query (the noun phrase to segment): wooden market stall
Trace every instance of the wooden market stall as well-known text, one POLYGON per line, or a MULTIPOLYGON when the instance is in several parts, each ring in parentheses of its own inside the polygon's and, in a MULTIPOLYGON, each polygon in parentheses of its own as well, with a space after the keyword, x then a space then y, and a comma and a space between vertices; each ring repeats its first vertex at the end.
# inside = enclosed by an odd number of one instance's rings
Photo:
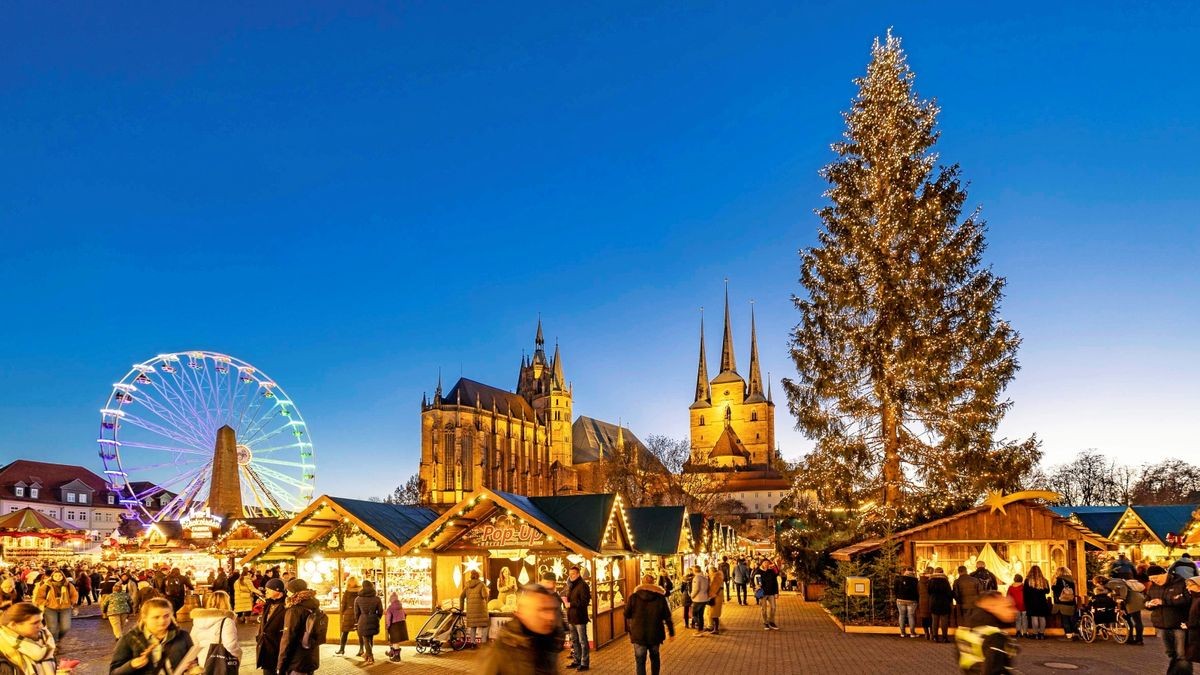
MULTIPOLYGON (((390 504, 335 497, 325 495, 311 502, 303 511, 244 556, 240 564, 258 567, 279 564, 292 566, 298 577, 306 581, 329 617, 328 641, 339 639, 341 630, 340 601, 351 576, 359 582, 371 580, 385 606, 391 593, 396 592, 408 613, 409 634, 414 636, 434 608, 432 560, 431 555, 408 554, 404 546, 438 517, 438 513, 423 507, 390 504)), ((383 631, 375 640, 387 642, 383 631)))
POLYGON ((401 555, 431 555, 433 560, 434 600, 437 604, 458 602, 469 571, 479 571, 492 592, 489 605, 494 627, 508 620, 516 604, 516 592, 522 584, 537 582, 546 571, 555 573, 560 594, 565 594, 567 571, 576 564, 592 588, 591 642, 599 648, 626 633, 623 609, 626 597, 637 584, 638 564, 634 537, 621 498, 612 494, 593 494, 528 497, 481 488, 444 513, 403 547, 401 555))
POLYGON ((637 550, 641 553, 640 566, 642 574, 649 573, 658 576, 665 572, 674 583, 675 591, 672 595, 672 603, 681 602, 676 596, 681 592, 684 571, 685 557, 694 553, 689 514, 684 506, 649 506, 628 509, 629 519, 637 545, 637 550))
POLYGON ((997 577, 1002 588, 1010 583, 1014 574, 1025 573, 1033 565, 1039 565, 1048 578, 1052 579, 1056 569, 1061 566, 1069 567, 1076 579, 1086 579, 1086 552, 1088 548, 1108 551, 1115 545, 1105 537, 1055 512, 1039 501, 1024 499, 987 502, 968 510, 896 533, 890 537, 870 539, 835 551, 831 558, 843 561, 877 550, 887 541, 899 543, 900 562, 920 570, 928 566, 941 567, 953 578, 955 569, 962 564, 974 571, 976 562, 982 560, 997 577))

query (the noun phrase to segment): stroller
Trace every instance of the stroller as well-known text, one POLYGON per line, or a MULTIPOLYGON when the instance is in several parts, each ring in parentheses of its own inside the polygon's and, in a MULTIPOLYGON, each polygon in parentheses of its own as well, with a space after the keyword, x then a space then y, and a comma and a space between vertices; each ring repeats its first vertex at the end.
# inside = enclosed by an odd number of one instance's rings
POLYGON ((459 651, 465 648, 467 641, 466 631, 464 626, 465 612, 459 608, 452 605, 453 601, 448 601, 435 610, 415 637, 416 651, 421 654, 429 653, 437 656, 447 644, 454 651, 459 651))

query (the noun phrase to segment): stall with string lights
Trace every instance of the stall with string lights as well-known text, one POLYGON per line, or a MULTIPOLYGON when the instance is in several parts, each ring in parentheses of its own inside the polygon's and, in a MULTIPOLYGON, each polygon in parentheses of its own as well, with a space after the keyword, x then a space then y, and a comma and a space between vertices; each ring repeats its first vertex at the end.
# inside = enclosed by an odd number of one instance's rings
POLYGON ((623 503, 618 495, 604 494, 528 497, 481 488, 444 513, 404 546, 400 554, 432 556, 435 603, 457 603, 469 574, 478 571, 490 590, 489 610, 495 624, 507 620, 516 605, 516 595, 521 585, 538 582, 545 572, 553 572, 558 582, 557 592, 565 596, 567 573, 575 565, 592 588, 590 639, 597 648, 626 633, 623 609, 627 595, 636 584, 639 563, 635 548, 636 541, 623 503))
POLYGON ((682 581, 685 575, 684 567, 685 557, 694 553, 689 514, 684 506, 647 506, 628 509, 629 519, 640 555, 640 573, 651 574, 658 578, 665 574, 673 581, 674 589, 670 599, 673 607, 681 603, 682 581))
MULTIPOLYGON (((325 495, 315 500, 296 516, 246 554, 240 564, 257 567, 280 565, 293 569, 298 577, 305 580, 329 618, 328 640, 340 635, 340 604, 349 580, 372 581, 385 606, 391 593, 396 593, 408 612, 410 633, 414 635, 434 607, 434 573, 431 555, 405 550, 405 544, 436 519, 439 514, 427 508, 333 497, 325 495)), ((375 640, 385 643, 387 635, 379 635, 375 640)))

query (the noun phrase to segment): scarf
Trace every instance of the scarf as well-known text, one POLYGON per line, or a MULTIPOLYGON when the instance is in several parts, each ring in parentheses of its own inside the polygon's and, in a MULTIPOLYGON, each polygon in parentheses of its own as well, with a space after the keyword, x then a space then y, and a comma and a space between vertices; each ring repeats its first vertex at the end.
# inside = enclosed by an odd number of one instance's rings
POLYGON ((55 675, 57 668, 55 657, 55 643, 49 632, 44 629, 37 639, 29 639, 19 635, 6 626, 0 628, 0 654, 27 675, 55 675))
POLYGON ((285 605, 288 609, 294 606, 305 600, 316 597, 315 591, 311 590, 305 590, 289 595, 286 600, 285 605))

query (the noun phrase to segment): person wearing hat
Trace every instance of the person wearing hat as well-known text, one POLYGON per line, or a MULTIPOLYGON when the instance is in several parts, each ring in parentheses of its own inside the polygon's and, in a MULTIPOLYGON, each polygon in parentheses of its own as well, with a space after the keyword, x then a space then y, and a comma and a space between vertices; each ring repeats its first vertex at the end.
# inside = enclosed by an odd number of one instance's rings
POLYGON ((258 633, 256 638, 257 646, 257 658, 256 665, 267 675, 276 675, 279 664, 280 645, 284 628, 286 589, 284 582, 277 578, 272 578, 265 583, 265 599, 258 633))
POLYGON ((320 645, 324 642, 325 636, 324 631, 315 631, 305 641, 309 615, 322 612, 314 591, 308 589, 307 584, 303 579, 294 578, 286 583, 286 589, 289 596, 285 602, 284 624, 280 642, 277 672, 286 674, 295 673, 312 674, 319 668, 320 658, 320 645))
POLYGON ((1192 577, 1187 579, 1185 583, 1191 598, 1191 603, 1188 614, 1187 623, 1187 640, 1185 650, 1187 660, 1191 663, 1200 663, 1200 577, 1192 577))
POLYGON ((1149 599, 1145 606, 1151 610, 1152 623, 1161 639, 1169 662, 1168 673, 1190 673, 1192 669, 1187 657, 1187 646, 1188 630, 1184 627, 1192 603, 1185 579, 1176 575, 1163 571, 1150 575, 1150 582, 1146 594, 1149 599))

